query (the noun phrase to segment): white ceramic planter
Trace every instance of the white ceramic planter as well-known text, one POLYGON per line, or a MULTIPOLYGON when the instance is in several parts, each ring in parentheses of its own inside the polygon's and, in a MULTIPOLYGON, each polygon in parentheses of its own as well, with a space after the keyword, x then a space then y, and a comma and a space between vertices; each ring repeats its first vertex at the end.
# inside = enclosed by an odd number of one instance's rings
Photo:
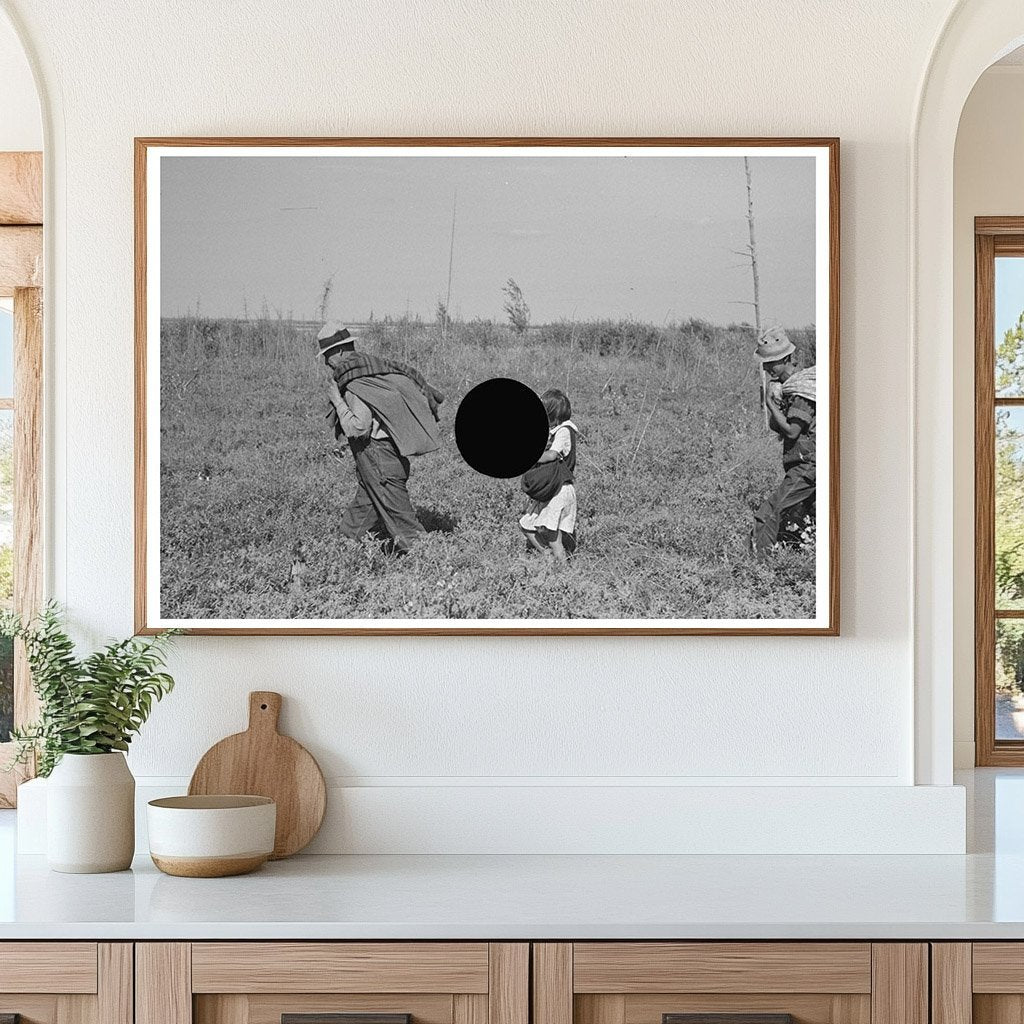
POLYGON ((134 822, 135 781, 122 753, 88 755, 65 754, 47 780, 47 861, 52 870, 71 873, 100 873, 124 870, 130 867, 134 852, 135 829, 134 822))

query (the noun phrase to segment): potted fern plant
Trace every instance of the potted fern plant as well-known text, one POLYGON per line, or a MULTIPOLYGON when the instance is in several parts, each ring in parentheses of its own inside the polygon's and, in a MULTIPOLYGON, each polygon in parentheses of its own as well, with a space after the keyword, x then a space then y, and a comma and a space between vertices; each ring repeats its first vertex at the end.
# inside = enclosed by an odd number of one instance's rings
POLYGON ((78 657, 55 604, 50 603, 36 619, 25 623, 13 612, 0 613, 0 634, 22 641, 40 707, 39 721, 12 732, 17 752, 13 765, 35 758, 38 776, 47 777, 47 859, 52 870, 77 873, 119 871, 129 867, 134 853, 134 779, 123 756, 133 736, 149 717, 154 703, 171 691, 174 681, 163 669, 172 631, 148 639, 134 637, 112 643, 82 658, 78 657))

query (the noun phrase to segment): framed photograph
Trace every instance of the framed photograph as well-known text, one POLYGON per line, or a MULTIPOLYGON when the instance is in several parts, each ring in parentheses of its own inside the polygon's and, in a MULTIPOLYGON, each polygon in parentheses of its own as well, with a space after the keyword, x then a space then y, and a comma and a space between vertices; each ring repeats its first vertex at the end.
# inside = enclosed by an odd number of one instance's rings
POLYGON ((482 634, 837 634, 839 630, 839 143, 837 139, 534 138, 145 138, 136 140, 136 627, 143 634, 174 626, 198 633, 482 634))

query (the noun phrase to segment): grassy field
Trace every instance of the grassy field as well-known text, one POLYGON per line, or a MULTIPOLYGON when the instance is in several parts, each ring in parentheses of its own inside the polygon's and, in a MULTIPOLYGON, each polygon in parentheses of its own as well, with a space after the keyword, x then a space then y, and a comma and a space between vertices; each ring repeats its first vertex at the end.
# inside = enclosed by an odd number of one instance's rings
MULTIPOLYGON (((370 324, 363 348, 412 363, 449 397, 442 409, 442 451, 413 460, 409 491, 428 533, 409 555, 396 560, 372 541, 354 542, 340 536, 334 526, 356 485, 351 455, 335 444, 326 426, 325 374, 308 327, 283 320, 247 320, 169 319, 162 326, 161 552, 162 615, 175 618, 509 618, 518 619, 807 618, 814 615, 814 542, 754 561, 746 550, 752 510, 781 477, 780 443, 761 420, 750 329, 691 322, 661 327, 635 323, 559 323, 519 334, 486 321, 453 324, 443 340, 438 326, 404 321, 370 324), (499 481, 477 475, 460 458, 451 430, 459 400, 475 383, 493 376, 515 377, 539 391, 556 385, 568 392, 582 436, 578 447, 579 552, 565 570, 526 553, 516 522, 526 503, 517 480, 499 481), (304 542, 308 564, 300 588, 291 581, 292 548, 304 542)), ((805 362, 813 362, 814 330, 791 331, 805 362)))

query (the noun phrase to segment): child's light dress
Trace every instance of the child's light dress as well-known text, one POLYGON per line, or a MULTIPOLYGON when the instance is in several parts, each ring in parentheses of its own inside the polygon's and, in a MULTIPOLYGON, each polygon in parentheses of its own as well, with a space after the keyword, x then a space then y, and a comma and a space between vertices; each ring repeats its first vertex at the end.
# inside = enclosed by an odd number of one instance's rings
MULTIPOLYGON (((574 534, 576 529, 577 509, 577 498, 574 483, 566 483, 548 502, 532 501, 528 510, 519 521, 522 529, 529 532, 534 532, 539 528, 545 528, 553 533, 559 531, 574 534)), ((557 426, 551 432, 550 450, 556 451, 562 460, 570 454, 572 442, 570 432, 570 428, 578 433, 578 429, 571 420, 557 426)))

